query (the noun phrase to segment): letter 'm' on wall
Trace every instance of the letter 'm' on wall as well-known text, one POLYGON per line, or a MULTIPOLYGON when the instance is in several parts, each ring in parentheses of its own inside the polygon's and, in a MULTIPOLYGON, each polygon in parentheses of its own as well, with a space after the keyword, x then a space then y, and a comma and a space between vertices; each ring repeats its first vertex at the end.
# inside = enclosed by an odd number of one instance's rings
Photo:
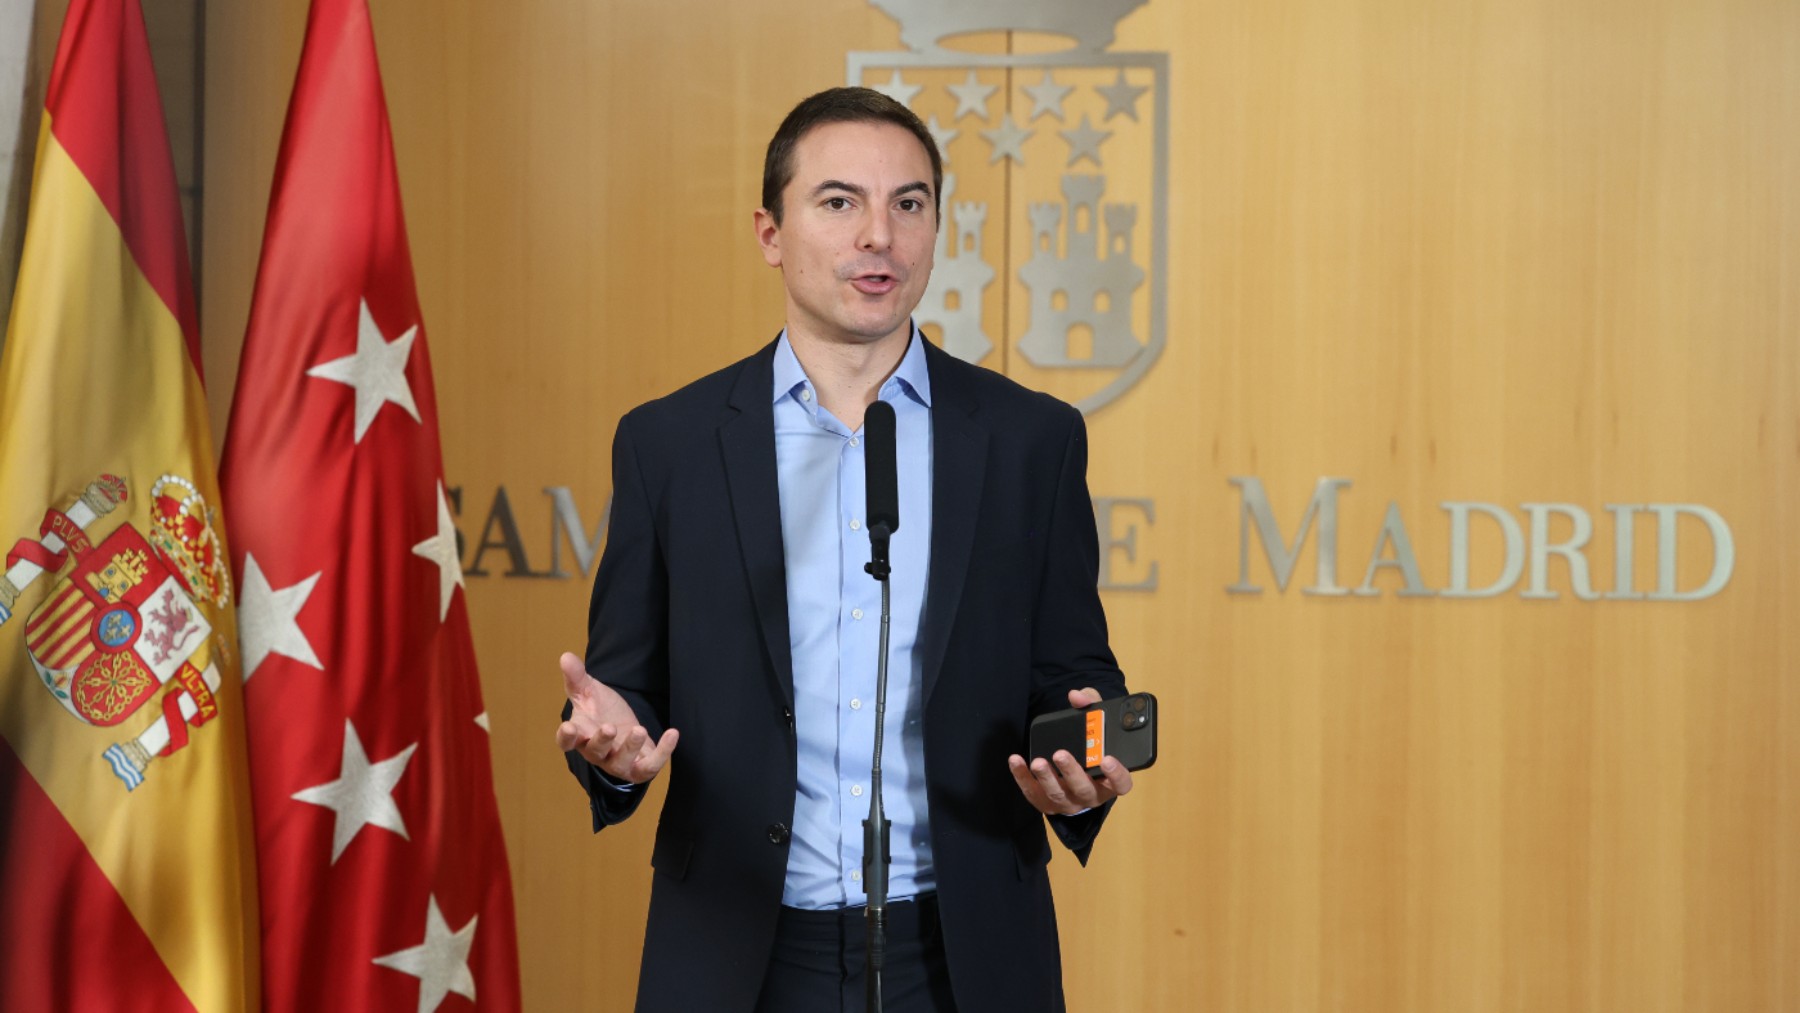
POLYGON ((1283 538, 1261 480, 1253 476, 1229 478, 1230 483, 1240 489, 1240 568, 1237 582, 1225 588, 1229 593, 1246 594, 1260 593, 1264 589, 1250 581, 1249 547, 1253 528, 1264 549, 1264 554, 1279 589, 1285 591, 1316 514, 1319 522, 1315 584, 1303 589, 1304 593, 1319 595, 1345 595, 1348 590, 1337 583, 1337 495, 1339 488, 1351 486, 1351 480, 1325 477, 1319 479, 1291 544, 1283 538))

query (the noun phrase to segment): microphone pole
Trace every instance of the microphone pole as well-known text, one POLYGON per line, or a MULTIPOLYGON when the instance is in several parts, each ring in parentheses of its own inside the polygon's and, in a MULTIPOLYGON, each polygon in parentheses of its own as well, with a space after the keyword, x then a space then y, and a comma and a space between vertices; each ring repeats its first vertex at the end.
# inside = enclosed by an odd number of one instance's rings
POLYGON ((871 544, 871 561, 864 569, 882 586, 874 746, 871 775, 870 812, 864 824, 863 878, 867 902, 867 1010, 871 1013, 882 1013, 880 978, 885 954, 890 825, 883 808, 881 767, 888 669, 890 616, 889 539, 899 526, 898 505, 895 414, 891 405, 878 399, 865 410, 864 428, 866 496, 865 503, 866 518, 871 544))

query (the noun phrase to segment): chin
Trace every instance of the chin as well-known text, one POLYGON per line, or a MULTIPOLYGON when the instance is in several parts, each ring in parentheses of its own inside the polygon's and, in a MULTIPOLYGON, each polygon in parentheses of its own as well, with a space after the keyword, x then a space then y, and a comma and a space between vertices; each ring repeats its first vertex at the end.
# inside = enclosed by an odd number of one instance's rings
POLYGON ((898 331, 906 329, 908 318, 905 314, 896 318, 887 318, 860 321, 844 329, 865 342, 873 343, 886 338, 898 331))

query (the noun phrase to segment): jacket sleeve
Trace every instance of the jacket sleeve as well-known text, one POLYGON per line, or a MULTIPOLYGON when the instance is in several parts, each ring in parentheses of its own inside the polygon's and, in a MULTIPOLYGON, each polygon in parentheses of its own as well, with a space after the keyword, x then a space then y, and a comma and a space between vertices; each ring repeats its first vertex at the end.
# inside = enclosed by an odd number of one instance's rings
MULTIPOLYGON (((1127 694, 1126 683, 1109 645, 1106 620, 1098 592, 1099 546, 1095 518, 1086 480, 1087 444, 1084 420, 1074 409, 1066 409, 1070 419, 1062 464, 1055 489, 1044 568, 1033 625, 1033 688, 1030 717, 1068 709, 1068 691, 1093 686, 1105 699, 1127 694)), ((1050 828, 1084 865, 1111 806, 1111 802, 1079 815, 1048 817, 1050 828)))
MULTIPOLYGON (((628 414, 619 423, 613 444, 613 490, 606 542, 597 571, 590 605, 586 668, 591 676, 620 693, 631 706, 654 742, 668 724, 667 571, 653 503, 632 432, 634 415, 628 414)), ((570 769, 589 796, 595 832, 630 817, 646 793, 643 784, 622 789, 573 750, 565 755, 570 769)), ((571 707, 565 702, 562 719, 567 720, 571 707)))

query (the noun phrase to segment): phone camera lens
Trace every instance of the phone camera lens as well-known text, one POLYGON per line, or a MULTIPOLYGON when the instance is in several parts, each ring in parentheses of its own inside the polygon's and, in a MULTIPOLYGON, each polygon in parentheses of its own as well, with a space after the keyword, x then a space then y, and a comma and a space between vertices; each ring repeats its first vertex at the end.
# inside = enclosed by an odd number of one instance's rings
POLYGON ((1128 701, 1128 706, 1131 711, 1142 713, 1147 710, 1147 702, 1143 696, 1133 696, 1128 701))

